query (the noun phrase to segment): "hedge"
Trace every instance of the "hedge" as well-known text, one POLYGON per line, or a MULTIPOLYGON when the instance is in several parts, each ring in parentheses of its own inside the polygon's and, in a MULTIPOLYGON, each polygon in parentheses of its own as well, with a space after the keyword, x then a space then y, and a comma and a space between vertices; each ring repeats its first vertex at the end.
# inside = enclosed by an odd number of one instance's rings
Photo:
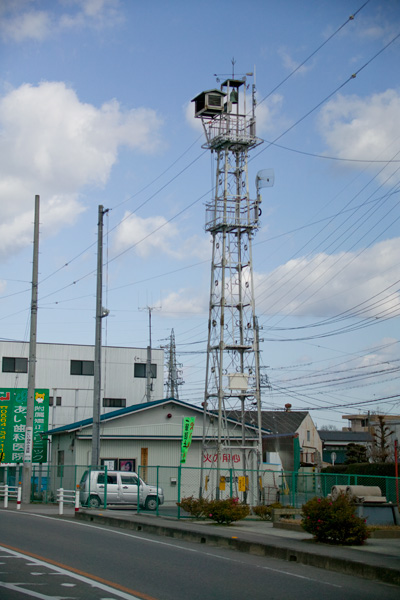
POLYGON ((395 477, 395 463, 353 463, 355 464, 329 466, 320 470, 323 473, 346 474, 362 475, 395 477))

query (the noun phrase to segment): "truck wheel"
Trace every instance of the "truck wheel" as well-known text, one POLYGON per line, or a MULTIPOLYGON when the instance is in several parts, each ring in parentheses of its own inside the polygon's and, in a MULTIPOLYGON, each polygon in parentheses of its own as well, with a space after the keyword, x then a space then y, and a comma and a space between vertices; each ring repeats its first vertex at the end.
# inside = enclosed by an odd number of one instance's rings
POLYGON ((148 497, 146 500, 145 504, 145 508, 148 510, 152 510, 152 511, 157 509, 158 502, 156 497, 148 497))
POLYGON ((98 496, 93 495, 89 497, 88 506, 91 508, 99 508, 100 506, 100 500, 98 496))

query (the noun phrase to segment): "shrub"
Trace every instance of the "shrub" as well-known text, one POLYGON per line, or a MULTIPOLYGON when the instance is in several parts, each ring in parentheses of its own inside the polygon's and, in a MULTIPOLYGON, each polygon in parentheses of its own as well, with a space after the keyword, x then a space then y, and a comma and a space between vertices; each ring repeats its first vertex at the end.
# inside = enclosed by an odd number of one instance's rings
POLYGON ((277 502, 270 505, 258 505, 253 507, 253 513, 261 519, 261 520, 266 521, 270 521, 272 517, 272 510, 275 508, 282 508, 282 504, 278 502, 277 502))
POLYGON ((239 503, 238 498, 228 498, 230 499, 218 500, 213 500, 207 501, 207 512, 206 516, 220 524, 225 524, 229 525, 231 523, 245 518, 249 514, 250 510, 249 505, 239 503))
POLYGON ((366 524, 364 520, 354 515, 354 507, 347 497, 342 494, 334 501, 327 498, 313 498, 302 506, 303 513, 302 526, 305 530, 313 535, 316 541, 335 544, 350 545, 362 545, 369 535, 366 524))
POLYGON ((202 498, 199 499, 192 497, 183 498, 177 505, 187 512, 193 517, 197 518, 204 517, 209 518, 220 524, 227 524, 244 518, 249 514, 250 510, 248 505, 239 503, 238 498, 230 498, 222 500, 209 500, 202 498))
POLYGON ((199 518, 205 515, 206 511, 206 507, 207 501, 202 498, 195 498, 191 496, 182 499, 177 505, 184 510, 189 513, 192 517, 199 518))

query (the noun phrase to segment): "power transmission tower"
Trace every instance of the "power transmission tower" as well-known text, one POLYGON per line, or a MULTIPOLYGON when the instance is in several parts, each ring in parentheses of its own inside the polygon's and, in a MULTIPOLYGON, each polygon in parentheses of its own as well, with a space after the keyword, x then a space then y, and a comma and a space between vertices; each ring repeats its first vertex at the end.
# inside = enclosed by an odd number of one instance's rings
MULTIPOLYGON (((263 141, 256 137, 255 100, 255 83, 252 87, 252 104, 248 115, 246 107, 247 76, 240 79, 233 76, 222 83, 220 89, 207 90, 195 97, 195 117, 201 119, 207 141, 203 146, 215 155, 216 168, 214 198, 206 204, 206 229, 212 236, 212 253, 204 407, 203 456, 203 471, 206 459, 216 468, 215 495, 220 496, 220 470, 239 468, 243 474, 248 469, 259 469, 262 456, 260 376, 258 325, 255 310, 252 253, 252 240, 259 225, 261 196, 259 188, 273 184, 273 172, 269 170, 258 172, 256 180, 257 196, 255 200, 250 199, 248 176, 248 152, 263 141), (217 432, 206 418, 211 411, 218 419, 217 432), (238 421, 238 431, 232 435, 232 416, 238 421), (253 423, 252 431, 247 427, 247 423, 253 423)), ((257 501, 258 489, 258 478, 253 476, 253 483, 249 490, 251 503, 257 501)), ((199 493, 204 490, 202 480, 199 493)))
POLYGON ((179 386, 184 383, 181 376, 182 371, 181 370, 182 365, 177 363, 176 358, 176 349, 174 329, 172 329, 171 333, 169 346, 166 347, 167 353, 167 370, 168 376, 166 384, 167 394, 166 392, 166 397, 169 398, 179 399, 179 386))

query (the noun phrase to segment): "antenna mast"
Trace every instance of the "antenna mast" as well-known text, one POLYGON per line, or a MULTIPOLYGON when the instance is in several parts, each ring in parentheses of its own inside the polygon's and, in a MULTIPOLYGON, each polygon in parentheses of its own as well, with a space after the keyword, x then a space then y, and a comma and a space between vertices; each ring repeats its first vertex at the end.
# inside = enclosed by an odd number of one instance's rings
MULTIPOLYGON (((239 469, 241 474, 251 473, 242 500, 249 494, 250 504, 258 503, 258 477, 254 476, 262 462, 260 374, 259 364, 258 325, 255 310, 252 256, 252 239, 259 226, 261 196, 257 185, 257 199, 251 200, 248 179, 248 152, 263 142, 256 137, 255 102, 255 85, 249 115, 246 110, 247 77, 254 74, 249 73, 241 78, 233 76, 222 83, 220 89, 207 90, 195 97, 195 117, 201 119, 207 142, 202 146, 215 154, 216 172, 214 199, 206 203, 206 229, 212 236, 212 253, 204 407, 203 456, 200 495, 211 487, 215 490, 215 496, 219 498, 224 486, 220 484, 227 469, 239 469), (206 476, 203 472, 209 462, 217 471, 206 476), (213 418, 205 419, 212 413, 218 420, 218 426, 207 425, 213 418), (236 421, 236 431, 231 431, 236 421)), ((232 73, 236 63, 232 58, 232 73)), ((234 482, 236 496, 239 490, 234 482)), ((266 181, 262 175, 258 181, 266 181)))

